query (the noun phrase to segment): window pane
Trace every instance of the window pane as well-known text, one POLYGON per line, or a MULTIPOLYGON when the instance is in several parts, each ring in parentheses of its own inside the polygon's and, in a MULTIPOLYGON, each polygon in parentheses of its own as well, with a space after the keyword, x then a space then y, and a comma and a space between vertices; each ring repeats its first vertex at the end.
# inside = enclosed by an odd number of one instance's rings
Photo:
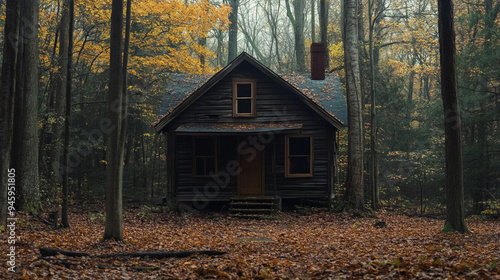
POLYGON ((290 160, 290 174, 307 174, 311 173, 310 170, 310 164, 309 157, 292 157, 288 160, 290 160))
POLYGON ((195 156, 215 156, 215 138, 195 138, 195 156))
POLYGON ((196 164, 195 171, 195 175, 200 176, 206 175, 205 174, 204 172, 205 168, 205 159, 203 158, 196 158, 196 164))
POLYGON ((309 137, 290 137, 289 140, 289 155, 310 155, 310 150, 311 144, 310 142, 311 138, 309 137))
POLYGON ((209 175, 210 173, 211 172, 216 173, 215 166, 216 166, 215 161, 215 157, 214 157, 205 158, 206 167, 205 174, 205 175, 209 175))
POLYGON ((237 97, 251 97, 252 95, 251 84, 237 84, 237 97))
POLYGON ((237 113, 240 114, 251 114, 252 112, 252 100, 250 99, 241 99, 237 100, 237 113))

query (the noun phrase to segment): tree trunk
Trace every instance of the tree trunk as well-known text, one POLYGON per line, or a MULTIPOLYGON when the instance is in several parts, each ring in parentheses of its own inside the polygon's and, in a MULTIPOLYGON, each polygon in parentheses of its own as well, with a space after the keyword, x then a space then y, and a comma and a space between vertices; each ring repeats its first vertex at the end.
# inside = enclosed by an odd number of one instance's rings
POLYGON ((56 93, 55 98, 55 116, 56 120, 53 127, 53 131, 49 147, 48 156, 51 162, 49 163, 52 168, 49 176, 51 187, 47 190, 49 199, 56 199, 59 195, 59 186, 61 186, 63 180, 60 167, 65 165, 61 164, 63 149, 63 132, 65 128, 66 104, 68 64, 68 48, 69 26, 69 1, 65 1, 60 22, 60 35, 59 52, 57 62, 58 70, 55 76, 55 89, 56 93))
MULTIPOLYGON (((73 55, 73 41, 74 19, 74 0, 69 0, 69 9, 68 13, 69 15, 68 46, 67 58, 66 91, 66 104, 64 134, 63 162, 65 167, 70 165, 69 158, 70 125, 71 109, 72 77, 73 55)), ((62 200, 61 223, 64 228, 69 228, 68 207, 69 185, 69 172, 64 172, 62 183, 62 200)))
MULTIPOLYGON (((266 13, 267 18, 269 26, 270 26, 272 39, 270 39, 274 42, 274 46, 276 58, 276 67, 278 71, 281 71, 281 64, 282 62, 279 47, 280 43, 278 37, 278 15, 280 11, 280 3, 278 0, 277 5, 277 11, 273 12, 273 8, 271 1, 268 1, 268 7, 266 13)), ((270 61, 272 60, 270 55, 270 61)))
POLYGON ((305 52, 304 29, 304 22, 305 14, 304 16, 305 5, 305 1, 301 0, 294 0, 293 2, 294 10, 292 15, 289 0, 286 0, 287 15, 291 22, 293 27, 294 33, 295 52, 296 62, 296 66, 295 70, 299 73, 305 73, 305 52))
POLYGON ((320 25, 320 38, 321 42, 325 47, 326 51, 325 52, 325 69, 329 69, 329 59, 328 42, 327 38, 328 16, 328 5, 325 0, 320 0, 320 13, 319 17, 320 25))
MULTIPOLYGON (((205 53, 201 53, 199 57, 199 61, 202 69, 206 69, 206 58, 205 53)), ((207 46, 207 38, 204 34, 203 37, 199 39, 198 44, 203 48, 201 49, 205 50, 207 46)))
POLYGON ((104 233, 103 240, 109 239, 122 240, 122 223, 123 217, 122 213, 123 209, 122 200, 123 166, 123 147, 120 142, 120 136, 122 132, 122 120, 127 115, 123 115, 122 92, 123 83, 122 64, 122 51, 121 47, 122 41, 123 19, 123 0, 112 0, 111 28, 110 49, 110 69, 109 88, 108 111, 109 130, 107 156, 107 173, 106 200, 105 204, 106 212, 105 232, 104 233))
POLYGON ((371 199, 372 209, 379 209, 379 200, 378 171, 377 149, 376 145, 377 141, 376 118, 376 99, 375 76, 374 47, 374 25, 373 14, 375 13, 374 4, 374 0, 368 0, 369 33, 369 42, 370 78, 371 103, 370 110, 370 179, 371 199))
POLYGON ((349 131, 348 142, 348 167, 347 190, 347 199, 350 206, 359 209, 364 209, 363 178, 363 138, 362 111, 362 100, 361 91, 358 47, 357 4, 357 0, 344 0, 344 54, 346 78, 347 99, 349 131))
POLYGON ((316 22, 315 17, 315 1, 317 0, 311 0, 311 42, 314 43, 315 41, 315 26, 316 22))
MULTIPOLYGON (((408 127, 411 127, 412 114, 414 110, 413 102, 414 82, 416 73, 412 70, 409 75, 408 85, 407 100, 407 104, 408 108, 406 113, 407 123, 408 127)), ((407 148, 408 153, 411 149, 410 144, 407 148)), ((412 62, 412 67, 416 64, 412 62)))
POLYGON ((294 31, 295 37, 295 50, 297 62, 297 70, 300 74, 305 72, 305 44, 304 33, 305 17, 304 13, 305 7, 305 1, 299 0, 295 0, 293 3, 294 7, 295 21, 294 31))
POLYGON ((457 231, 463 233, 469 232, 465 223, 463 174, 462 161, 462 153, 461 130, 460 112, 457 93, 455 58, 455 37, 453 15, 453 5, 452 0, 438 0, 438 20, 440 53, 441 75, 441 91, 443 103, 445 135, 445 155, 446 169, 445 167, 446 179, 445 189, 446 197, 446 219, 443 231, 457 231))
POLYGON ((231 9, 232 9, 231 13, 229 15, 229 21, 231 22, 229 28, 228 51, 228 63, 237 57, 237 47, 238 25, 238 14, 239 0, 229 0, 231 9))
POLYGON ((428 101, 432 100, 431 99, 430 94, 429 80, 430 78, 429 76, 425 76, 423 82, 423 97, 428 101))
MULTIPOLYGON (((47 119, 55 115, 57 95, 58 92, 57 87, 59 84, 60 70, 59 55, 56 56, 59 44, 59 37, 62 18, 55 31, 54 41, 50 58, 51 63, 51 67, 59 67, 57 72, 50 71, 48 84, 46 87, 47 98, 46 103, 46 116, 43 121, 44 124, 40 132, 39 157, 39 175, 50 180, 49 184, 45 184, 45 189, 48 189, 46 193, 51 200, 55 200, 57 188, 50 186, 56 186, 60 183, 56 180, 59 175, 59 161, 54 160, 53 150, 56 148, 54 144, 55 133, 52 132, 56 130, 56 127, 58 123, 57 121, 53 123, 47 119), (53 166, 54 163, 57 166, 53 166)), ((60 12, 60 1, 58 1, 56 18, 59 18, 60 12)))
POLYGON ((120 142, 122 151, 122 155, 124 153, 126 140, 126 134, 128 123, 128 77, 127 79, 128 71, 129 48, 130 42, 131 16, 131 8, 132 0, 127 0, 126 5, 125 34, 125 38, 123 56, 123 61, 122 72, 123 76, 122 99, 122 110, 123 108, 122 116, 124 116, 122 120, 123 121, 121 134, 120 135, 120 142))
POLYGON ((217 66, 221 66, 224 64, 223 61, 223 47, 224 41, 223 43, 224 32, 223 32, 220 30, 214 30, 214 35, 217 41, 216 55, 217 61, 217 66))
POLYGON ((6 227, 8 194, 8 179, 9 159, 11 152, 11 147, 13 132, 13 121, 14 105, 15 83, 17 48, 17 41, 16 37, 18 33, 19 19, 19 5, 17 0, 8 0, 6 3, 6 16, 5 21, 3 53, 2 70, 0 80, 0 86, 1 90, 0 99, 0 186, 0 226, 6 227))
POLYGON ((20 131, 21 137, 13 140, 20 144, 20 157, 16 171, 18 182, 17 186, 21 189, 20 207, 23 211, 32 212, 36 212, 41 209, 40 204, 39 179, 38 172, 38 145, 39 141, 38 134, 38 66, 39 62, 38 45, 38 24, 39 0, 25 0, 21 2, 21 13, 20 30, 23 30, 23 44, 22 75, 21 80, 24 84, 21 92, 22 106, 22 113, 24 114, 15 125, 20 131))
MULTIPOLYGON (((18 129, 13 129, 12 134, 12 138, 10 160, 10 164, 16 171, 20 171, 22 154, 21 151, 22 146, 23 132, 20 128, 24 115, 23 95, 24 87, 23 61, 24 59, 24 30, 21 26, 21 18, 25 16, 25 12, 21 10, 21 2, 18 0, 19 10, 19 22, 17 35, 14 35, 14 40, 17 40, 17 47, 16 64, 15 68, 16 72, 15 76, 14 99, 14 107, 13 128, 17 126, 18 129)), ((20 209, 22 196, 21 191, 22 186, 16 187, 16 209, 20 209)))
MULTIPOLYGON (((368 61, 369 61, 369 55, 365 46, 365 30, 364 9, 363 0, 357 0, 357 16, 358 38, 358 46, 359 50, 358 52, 359 56, 360 80, 362 98, 362 102, 363 110, 366 105, 370 103, 369 84, 369 75, 370 73, 368 61)), ((367 119, 363 118, 363 127, 367 119)), ((369 157, 366 155, 365 159, 369 157)))

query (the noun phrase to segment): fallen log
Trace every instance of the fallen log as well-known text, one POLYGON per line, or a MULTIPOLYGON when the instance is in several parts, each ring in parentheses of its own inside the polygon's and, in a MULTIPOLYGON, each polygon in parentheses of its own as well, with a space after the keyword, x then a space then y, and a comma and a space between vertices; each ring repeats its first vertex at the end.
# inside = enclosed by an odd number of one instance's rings
POLYGON ((81 257, 84 256, 90 256, 90 254, 86 253, 72 251, 68 251, 50 248, 49 248, 44 247, 40 248, 40 254, 45 257, 50 256, 55 256, 59 254, 67 256, 81 257))
MULTIPOLYGON (((114 257, 130 257, 153 258, 159 259, 164 258, 182 258, 197 254, 202 255, 210 255, 208 256, 221 255, 226 254, 226 252, 209 250, 194 250, 192 251, 170 251, 148 252, 129 252, 131 253, 124 252, 101 255, 94 256, 99 258, 114 257)), ((54 256, 60 254, 67 256, 80 257, 84 256, 88 256, 92 257, 92 255, 86 253, 71 251, 62 250, 50 248, 40 248, 40 254, 45 257, 50 256, 54 256)))
POLYGON ((29 214, 35 219, 38 220, 38 221, 50 226, 54 225, 53 224, 39 216, 40 215, 36 215, 30 212, 29 214))

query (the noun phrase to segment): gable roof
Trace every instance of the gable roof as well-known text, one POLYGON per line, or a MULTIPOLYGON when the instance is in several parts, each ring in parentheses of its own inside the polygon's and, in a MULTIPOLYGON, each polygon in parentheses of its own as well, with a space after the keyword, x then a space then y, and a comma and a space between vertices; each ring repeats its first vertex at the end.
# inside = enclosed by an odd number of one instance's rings
POLYGON ((220 71, 213 75, 205 75, 172 73, 169 82, 169 89, 162 101, 160 108, 160 116, 152 125, 157 132, 161 132, 173 120, 211 88, 230 73, 233 70, 244 61, 248 62, 277 83, 297 95, 303 102, 317 113, 329 123, 338 128, 344 126, 347 122, 347 111, 345 102, 339 79, 336 74, 326 74, 325 80, 311 80, 309 74, 305 75, 290 75, 280 76, 248 54, 243 52, 235 59, 220 71))

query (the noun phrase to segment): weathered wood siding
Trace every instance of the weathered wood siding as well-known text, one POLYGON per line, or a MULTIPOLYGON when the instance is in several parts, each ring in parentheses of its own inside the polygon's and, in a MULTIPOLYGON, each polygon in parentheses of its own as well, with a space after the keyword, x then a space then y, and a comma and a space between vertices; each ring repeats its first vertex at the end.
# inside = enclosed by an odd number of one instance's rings
MULTIPOLYGON (((266 195, 272 195, 276 193, 284 198, 325 197, 328 193, 328 185, 329 179, 328 162, 328 137, 334 137, 334 129, 322 118, 305 104, 295 95, 277 84, 270 78, 262 73, 247 62, 243 62, 230 74, 223 79, 175 119, 169 126, 174 129, 182 124, 225 123, 299 123, 303 125, 302 134, 313 135, 314 147, 314 158, 313 177, 301 178, 285 178, 284 163, 285 159, 284 134, 263 135, 271 138, 274 142, 267 143, 265 150, 265 169, 266 195), (232 78, 247 78, 256 79, 257 105, 257 116, 249 118, 232 116, 232 78), (276 173, 274 174, 272 164, 275 151, 276 173)), ((227 186, 216 189, 206 186, 215 180, 208 178, 192 178, 192 136, 180 135, 176 137, 176 148, 177 170, 176 175, 177 185, 176 194, 180 200, 190 200, 201 192, 206 199, 214 200, 221 199, 228 199, 237 193, 236 177, 232 177, 227 186)), ((251 142, 250 138, 256 135, 232 136, 220 136, 219 138, 219 171, 223 171, 228 161, 238 159, 237 148, 241 141, 251 142)))
POLYGON ((182 135, 177 137, 177 149, 175 150, 177 159, 177 197, 181 200, 191 201, 193 197, 199 198, 203 198, 211 200, 224 200, 236 195, 236 183, 237 181, 235 176, 231 176, 224 172, 228 162, 232 160, 237 160, 237 144, 235 136, 218 136, 219 155, 218 166, 219 171, 216 175, 217 179, 211 178, 203 178, 193 177, 193 156, 192 158, 193 145, 192 136, 182 135))

